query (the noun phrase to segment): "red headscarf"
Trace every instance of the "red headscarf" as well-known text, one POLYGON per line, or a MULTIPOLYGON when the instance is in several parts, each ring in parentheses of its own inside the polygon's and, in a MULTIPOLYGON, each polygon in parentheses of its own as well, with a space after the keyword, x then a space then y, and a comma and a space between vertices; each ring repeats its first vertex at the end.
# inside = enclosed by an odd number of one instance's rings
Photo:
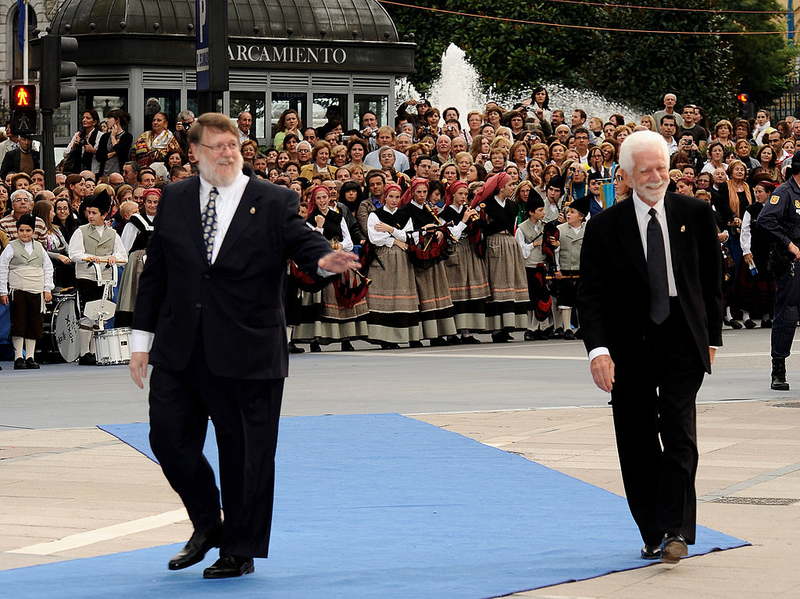
POLYGON ((317 194, 321 191, 325 191, 330 197, 330 190, 326 186, 320 185, 315 185, 310 191, 308 197, 308 211, 309 215, 313 212, 316 206, 316 202, 315 199, 317 194))
POLYGON ((456 180, 451 182, 446 189, 445 196, 445 205, 447 206, 452 204, 455 192, 462 188, 469 188, 466 182, 460 180, 456 180))
POLYGON ((143 199, 147 197, 149 195, 155 195, 159 198, 161 198, 162 194, 162 193, 161 189, 157 188, 146 188, 143 192, 143 196, 142 194, 143 199))
POLYGON ((402 195, 402 188, 397 184, 393 182, 387 182, 384 189, 384 205, 385 203, 385 198, 387 193, 391 190, 395 190, 401 193, 402 195))
POLYGON ((507 185, 511 178, 507 173, 502 171, 490 177, 475 196, 470 207, 474 208, 486 200, 486 199, 495 195, 497 191, 507 185))
POLYGON ((405 193, 403 195, 401 199, 400 207, 404 206, 411 202, 415 188, 422 186, 428 188, 429 183, 428 179, 418 177, 413 179, 405 193))

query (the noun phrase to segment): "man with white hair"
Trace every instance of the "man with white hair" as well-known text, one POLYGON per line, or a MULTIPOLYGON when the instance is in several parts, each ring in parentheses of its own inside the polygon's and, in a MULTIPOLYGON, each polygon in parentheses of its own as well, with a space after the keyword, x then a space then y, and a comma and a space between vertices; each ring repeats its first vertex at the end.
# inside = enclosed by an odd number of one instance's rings
MULTIPOLYGON (((10 242, 18 238, 17 226, 17 222, 21 216, 32 213, 34 203, 32 194, 26 190, 22 189, 18 189, 10 195, 9 202, 11 206, 11 212, 0 220, 0 230, 4 231, 8 237, 10 242)), ((44 242, 46 238, 46 226, 42 218, 36 217, 33 240, 41 242, 44 242)))
POLYGON ((695 399, 706 372, 710 372, 716 348, 722 345, 722 317, 721 264, 714 216, 709 203, 667 191, 669 164, 668 147, 662 136, 649 130, 630 134, 620 149, 621 174, 632 189, 633 196, 596 215, 588 224, 581 253, 581 275, 578 296, 584 342, 589 355, 591 373, 598 388, 610 393, 618 451, 627 501, 645 544, 640 557, 677 564, 695 541, 696 511, 695 477, 698 459, 695 417, 695 399))
POLYGON ((659 132, 660 132, 661 120, 665 115, 673 116, 677 126, 682 127, 684 122, 682 115, 674 111, 674 108, 677 103, 677 98, 675 94, 671 93, 666 93, 663 99, 664 109, 657 111, 652 115, 655 121, 659 132))

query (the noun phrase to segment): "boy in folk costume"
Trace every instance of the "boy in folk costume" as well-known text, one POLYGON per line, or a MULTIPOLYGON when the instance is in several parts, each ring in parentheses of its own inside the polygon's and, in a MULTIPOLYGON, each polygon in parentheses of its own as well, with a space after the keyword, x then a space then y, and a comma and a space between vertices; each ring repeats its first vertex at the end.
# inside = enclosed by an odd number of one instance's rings
POLYGON ((575 333, 571 327, 572 310, 576 305, 576 297, 580 265, 580 255, 586 224, 586 218, 590 211, 590 197, 584 197, 570 203, 566 209, 566 222, 558 225, 559 237, 559 245, 555 253, 556 267, 555 275, 558 303, 558 312, 561 317, 561 325, 556 319, 556 328, 563 328, 563 339, 572 340, 576 338, 575 333))
MULTIPOLYGON (((113 280, 117 263, 127 261, 127 253, 119 236, 114 229, 106 225, 105 220, 111 205, 111 199, 107 191, 103 190, 96 196, 91 196, 85 200, 84 207, 89 223, 78 228, 70 239, 69 250, 69 257, 76 265, 76 284, 79 294, 81 314, 87 302, 103 298, 105 283, 113 280)), ((96 357, 91 349, 93 329, 99 328, 99 323, 83 315, 80 322, 80 352, 79 365, 96 365, 96 357)))
POLYGON ((39 365, 34 360, 36 340, 42 337, 44 304, 52 299, 51 292, 54 286, 53 279, 53 266, 41 243, 33 240, 36 223, 35 216, 26 213, 18 219, 16 223, 18 238, 10 242, 0 255, 0 304, 10 305, 11 321, 11 333, 15 356, 14 369, 38 369, 39 365))
POLYGON ((525 340, 542 340, 549 336, 545 331, 550 315, 552 302, 546 279, 547 268, 545 255, 543 249, 545 234, 545 223, 546 213, 543 199, 536 194, 531 194, 526 207, 528 218, 519 225, 515 234, 515 238, 521 249, 525 264, 531 308, 528 313, 529 321, 528 329, 524 336, 525 340))

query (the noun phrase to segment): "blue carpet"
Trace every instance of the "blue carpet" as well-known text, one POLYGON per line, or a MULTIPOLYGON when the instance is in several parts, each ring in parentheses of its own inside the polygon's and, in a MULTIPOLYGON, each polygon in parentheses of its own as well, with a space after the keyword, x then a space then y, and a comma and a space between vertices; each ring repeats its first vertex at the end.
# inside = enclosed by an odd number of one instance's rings
MULTIPOLYGON (((256 574, 231 581, 203 581, 201 565, 179 572, 168 572, 165 563, 181 544, 0 572, 1 595, 15 598, 110 597, 153 598, 214 597, 303 599, 408 598, 475 598, 492 597, 648 565, 637 557, 641 541, 623 498, 530 461, 418 421, 393 414, 283 418, 281 422, 273 533, 269 560, 256 560, 256 574)), ((745 545, 744 541, 701 527, 690 555, 745 545)), ((101 427, 151 457, 145 423, 101 427)), ((216 448, 211 435, 206 447, 212 464, 216 463, 216 448)), ((204 565, 212 563, 216 556, 209 554, 204 565)))

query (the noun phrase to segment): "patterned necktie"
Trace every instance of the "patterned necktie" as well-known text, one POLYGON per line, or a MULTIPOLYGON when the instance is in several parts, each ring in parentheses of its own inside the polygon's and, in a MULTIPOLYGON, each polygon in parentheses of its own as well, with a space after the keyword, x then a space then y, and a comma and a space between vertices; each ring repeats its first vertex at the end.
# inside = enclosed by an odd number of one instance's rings
POLYGON ((666 256, 663 233, 655 208, 649 209, 650 220, 647 226, 647 265, 651 297, 650 312, 650 318, 656 324, 664 323, 670 312, 666 256))
POLYGON ((212 261, 214 240, 217 232, 217 221, 216 200, 218 196, 218 191, 216 187, 212 187, 209 193, 209 199, 202 215, 203 238, 206 248, 207 258, 210 265, 212 261))

